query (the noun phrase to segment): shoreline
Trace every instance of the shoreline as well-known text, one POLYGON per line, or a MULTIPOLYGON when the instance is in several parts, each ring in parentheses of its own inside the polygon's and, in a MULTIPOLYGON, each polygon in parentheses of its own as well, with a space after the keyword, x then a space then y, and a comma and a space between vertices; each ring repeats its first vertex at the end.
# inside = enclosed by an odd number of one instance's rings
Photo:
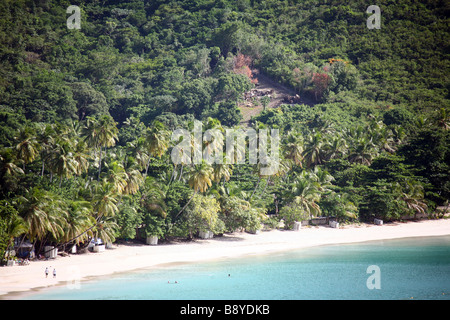
POLYGON ((229 259, 252 255, 261 255, 325 245, 334 245, 415 237, 425 237, 450 235, 450 219, 440 219, 390 223, 379 226, 370 224, 352 225, 336 229, 324 226, 316 227, 304 227, 297 232, 280 230, 262 231, 258 234, 240 233, 227 234, 211 239, 199 240, 183 243, 171 243, 154 246, 144 245, 114 245, 112 249, 97 253, 76 254, 43 261, 31 261, 29 265, 25 266, 0 267, 0 299, 13 299, 23 295, 27 295, 39 289, 81 281, 111 275, 116 273, 129 272, 147 268, 163 268, 168 265, 192 263, 222 259, 229 259), (50 271, 47 279, 44 273, 46 266, 50 271), (58 273, 55 279, 52 274, 54 267, 58 273))

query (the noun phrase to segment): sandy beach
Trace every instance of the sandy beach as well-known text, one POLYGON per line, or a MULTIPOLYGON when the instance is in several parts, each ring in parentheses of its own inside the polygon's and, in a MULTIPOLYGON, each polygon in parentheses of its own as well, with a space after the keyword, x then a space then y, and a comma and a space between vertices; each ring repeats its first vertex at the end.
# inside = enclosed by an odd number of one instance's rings
POLYGON ((299 232, 278 230, 264 231, 258 234, 239 233, 229 234, 212 239, 170 244, 163 244, 155 246, 141 245, 114 245, 112 249, 97 253, 75 254, 45 261, 33 261, 27 266, 0 267, 0 299, 15 299, 17 292, 25 292, 32 289, 62 284, 97 276, 103 276, 119 272, 123 272, 152 267, 162 267, 166 264, 197 262, 209 260, 231 258, 312 247, 320 245, 352 243, 376 240, 403 238, 450 235, 450 220, 428 220, 413 222, 385 224, 381 226, 362 224, 336 229, 325 227, 303 227, 299 232), (49 267, 49 276, 45 277, 45 267, 49 267), (53 269, 56 269, 56 278, 53 277, 53 269))

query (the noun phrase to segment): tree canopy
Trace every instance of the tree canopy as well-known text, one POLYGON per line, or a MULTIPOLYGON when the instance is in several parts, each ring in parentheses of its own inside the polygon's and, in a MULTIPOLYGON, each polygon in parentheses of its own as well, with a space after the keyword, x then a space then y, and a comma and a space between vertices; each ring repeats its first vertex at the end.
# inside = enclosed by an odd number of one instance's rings
MULTIPOLYGON (((81 10, 81 29, 68 29, 67 24, 69 2, 62 0, 0 1, 0 256, 4 256, 14 237, 26 238, 42 247, 44 243, 86 245, 91 238, 98 237, 110 242, 156 234, 162 238, 195 236, 197 232, 209 229, 217 233, 256 229, 273 222, 272 214, 288 223, 320 215, 335 216, 341 221, 370 221, 374 216, 392 220, 419 213, 431 214, 436 206, 449 203, 450 193, 449 13, 443 1, 380 1, 381 29, 367 29, 367 3, 363 1, 231 1, 187 0, 165 1, 74 1, 81 10), (225 134, 228 129, 241 129, 243 116, 239 106, 245 94, 258 86, 258 73, 300 95, 309 104, 293 103, 270 107, 270 100, 264 100, 264 110, 253 115, 246 129, 279 129, 281 139, 277 173, 269 176, 257 174, 262 164, 250 164, 248 151, 244 163, 172 163, 170 155, 177 142, 170 139, 173 131, 180 129, 191 132, 195 120, 202 121, 204 130, 216 129, 225 134)), ((202 147, 211 147, 211 141, 202 140, 202 147)), ((255 142, 245 138, 245 148, 255 142)))

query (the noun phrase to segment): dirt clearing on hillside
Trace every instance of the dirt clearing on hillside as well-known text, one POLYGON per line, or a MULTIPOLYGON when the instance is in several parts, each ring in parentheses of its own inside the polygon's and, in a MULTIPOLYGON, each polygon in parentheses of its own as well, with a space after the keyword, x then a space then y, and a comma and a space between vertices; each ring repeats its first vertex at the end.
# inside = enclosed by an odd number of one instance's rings
POLYGON ((238 106, 243 116, 243 119, 240 123, 243 127, 250 126, 250 119, 260 114, 265 108, 275 108, 284 104, 304 104, 312 106, 315 104, 309 99, 301 97, 292 90, 272 80, 268 77, 258 72, 254 72, 255 77, 258 81, 255 87, 249 91, 244 93, 243 97, 243 101, 240 102, 238 106))

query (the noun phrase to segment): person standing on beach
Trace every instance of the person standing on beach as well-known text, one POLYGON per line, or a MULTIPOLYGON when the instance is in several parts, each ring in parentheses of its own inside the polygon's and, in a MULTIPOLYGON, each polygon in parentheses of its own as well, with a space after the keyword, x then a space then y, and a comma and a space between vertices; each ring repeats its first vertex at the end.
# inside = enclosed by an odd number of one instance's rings
POLYGON ((56 270, 54 267, 53 272, 53 278, 56 278, 56 270))
POLYGON ((46 267, 45 272, 46 279, 48 276, 48 271, 49 273, 48 267, 46 267))

